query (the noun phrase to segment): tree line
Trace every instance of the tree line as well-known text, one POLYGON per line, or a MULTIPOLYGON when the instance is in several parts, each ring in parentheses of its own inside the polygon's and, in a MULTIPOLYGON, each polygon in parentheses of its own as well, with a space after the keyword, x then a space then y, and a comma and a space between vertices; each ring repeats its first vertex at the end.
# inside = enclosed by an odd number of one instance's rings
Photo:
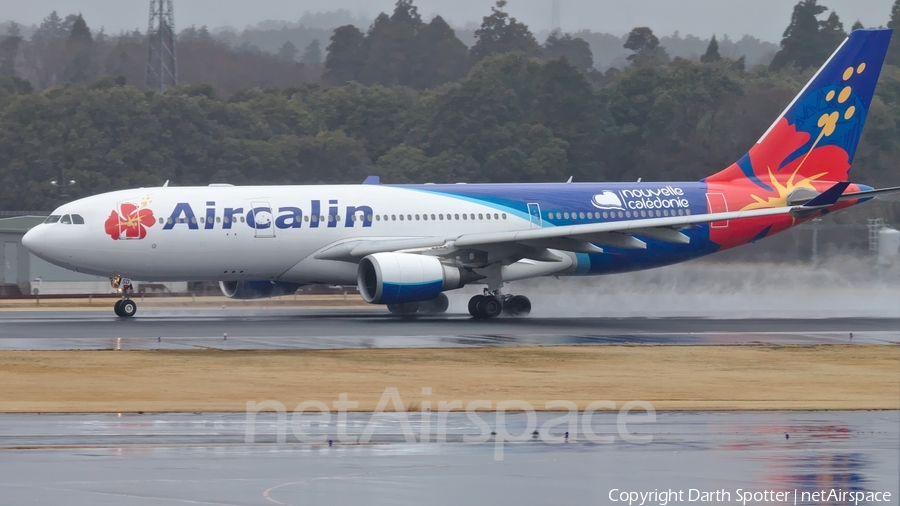
MULTIPOLYGON (((653 180, 697 180, 733 162, 749 148, 827 57, 813 52, 796 37, 819 37, 833 42, 828 54, 841 42, 833 32, 844 29, 813 0, 802 0, 796 7, 778 54, 771 65, 748 68, 742 60, 722 57, 713 38, 699 61, 670 57, 650 28, 634 28, 624 42, 631 54, 627 68, 601 73, 579 62, 578 55, 587 53, 577 37, 559 34, 539 45, 527 27, 506 14, 501 0, 485 18, 472 48, 455 46, 442 20, 421 21, 410 0, 399 0, 393 14, 379 16, 367 34, 338 29, 331 36, 321 82, 299 80, 293 85, 244 88, 224 95, 214 84, 185 84, 161 94, 134 87, 130 78, 81 76, 77 73, 97 62, 93 49, 97 41, 76 17, 66 37, 54 39, 63 50, 71 82, 37 90, 29 81, 11 74, 0 78, 0 210, 51 209, 63 201, 115 189, 158 185, 168 180, 177 185, 292 183, 357 183, 376 173, 387 183, 552 181, 653 180), (424 47, 437 48, 451 56, 426 61, 418 50, 424 47), (76 180, 63 199, 50 181, 76 180)), ((853 179, 875 185, 896 184, 900 144, 900 52, 894 40, 853 168, 853 179)), ((900 27, 900 0, 895 3, 889 26, 900 27)), ((197 44, 217 45, 198 29, 197 44)))

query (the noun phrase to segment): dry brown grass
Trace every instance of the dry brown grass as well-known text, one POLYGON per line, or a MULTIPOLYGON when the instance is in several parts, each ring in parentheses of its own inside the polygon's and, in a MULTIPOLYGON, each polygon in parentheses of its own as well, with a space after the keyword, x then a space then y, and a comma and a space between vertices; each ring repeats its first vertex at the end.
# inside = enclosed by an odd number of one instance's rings
POLYGON ((271 351, 132 351, 0 352, 0 412, 244 411, 247 401, 278 400, 291 409, 303 400, 320 400, 330 405, 343 391, 359 403, 358 410, 372 410, 386 387, 398 387, 407 408, 418 409, 423 386, 434 389, 428 398, 435 409, 438 401, 507 400, 526 400, 540 410, 549 400, 572 400, 581 408, 596 400, 628 401, 645 399, 661 410, 874 409, 900 409, 900 346, 860 345, 833 345, 825 346, 631 346, 486 348, 271 351))

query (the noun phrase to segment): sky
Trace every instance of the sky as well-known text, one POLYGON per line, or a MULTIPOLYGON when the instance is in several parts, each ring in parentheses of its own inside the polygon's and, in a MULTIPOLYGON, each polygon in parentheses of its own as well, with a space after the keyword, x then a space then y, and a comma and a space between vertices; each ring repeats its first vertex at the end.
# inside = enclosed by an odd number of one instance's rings
MULTIPOLYGON (((734 40, 748 34, 766 41, 779 42, 797 0, 560 0, 560 23, 562 30, 572 32, 584 29, 621 35, 636 26, 648 26, 658 35, 670 35, 677 30, 682 35, 692 34, 705 38, 715 32, 720 36, 727 34, 734 40)), ((230 26, 240 29, 267 20, 297 21, 305 11, 326 12, 342 8, 373 19, 381 11, 392 12, 394 0, 174 0, 176 30, 193 25, 215 27, 230 26)), ((93 31, 103 27, 110 33, 135 29, 146 30, 150 0, 40 0, 20 1, 6 0, 0 12, 0 21, 11 20, 27 25, 37 24, 54 9, 62 16, 80 11, 93 31)), ((494 0, 414 0, 425 20, 439 13, 453 26, 462 27, 469 23, 480 24, 481 18, 489 13, 494 0)), ((883 25, 888 21, 894 0, 820 0, 819 4, 835 9, 848 30, 857 19, 868 27, 883 25)), ((550 28, 552 0, 510 0, 506 10, 537 33, 550 28)))

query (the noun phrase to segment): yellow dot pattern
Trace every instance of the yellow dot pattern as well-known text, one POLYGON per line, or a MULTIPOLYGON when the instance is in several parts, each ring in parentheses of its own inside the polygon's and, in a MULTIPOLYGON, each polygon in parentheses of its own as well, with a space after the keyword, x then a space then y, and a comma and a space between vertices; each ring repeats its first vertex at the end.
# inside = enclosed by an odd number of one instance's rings
POLYGON ((823 129, 822 135, 827 137, 833 133, 836 127, 837 122, 839 118, 839 113, 835 111, 829 114, 823 114, 818 121, 817 125, 823 129))
POLYGON ((847 101, 851 94, 852 90, 851 86, 847 86, 843 88, 838 96, 838 101, 839 103, 843 103, 847 101))
MULTIPOLYGON (((821 136, 826 137, 831 135, 835 131, 837 123, 841 116, 837 110, 830 113, 823 113, 820 117, 817 124, 822 130, 821 136)), ((850 66, 844 71, 842 77, 844 81, 848 81, 855 74, 862 74, 866 68, 866 63, 860 63, 857 67, 850 66)), ((838 104, 843 104, 850 98, 852 91, 852 87, 846 84, 837 95, 838 104)), ((855 114, 856 108, 852 104, 844 111, 843 118, 847 120, 851 119, 855 114)), ((835 90, 830 90, 826 95, 826 101, 830 102, 834 99, 836 94, 835 90)))

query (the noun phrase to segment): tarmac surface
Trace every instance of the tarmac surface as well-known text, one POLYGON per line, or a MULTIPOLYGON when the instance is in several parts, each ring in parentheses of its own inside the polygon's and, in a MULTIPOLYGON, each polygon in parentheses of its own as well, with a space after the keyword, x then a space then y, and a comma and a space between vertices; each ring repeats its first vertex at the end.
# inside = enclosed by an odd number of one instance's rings
MULTIPOLYGON (((598 411, 587 421, 584 415, 566 443, 562 433, 569 425, 560 423, 544 431, 544 424, 561 413, 538 413, 532 425, 525 414, 507 413, 501 424, 492 412, 476 414, 486 425, 481 427, 464 413, 450 413, 446 422, 447 443, 435 443, 434 420, 424 430, 420 413, 409 414, 412 442, 407 442, 400 421, 380 420, 369 444, 340 444, 339 431, 354 441, 372 420, 370 413, 349 413, 345 421, 289 418, 285 443, 276 443, 279 426, 275 414, 259 413, 253 425, 254 443, 248 443, 246 414, 50 415, 0 415, 0 504, 135 505, 170 504, 263 505, 280 504, 500 504, 610 504, 631 492, 675 491, 685 503, 698 492, 722 493, 703 502, 739 504, 748 492, 758 496, 745 504, 774 504, 758 494, 787 491, 787 503, 797 494, 797 504, 844 504, 848 501, 805 501, 802 493, 816 491, 891 492, 890 504, 897 502, 900 484, 900 412, 660 412, 652 422, 642 410, 626 415, 624 432, 616 427, 621 414, 598 411), (525 442, 498 445, 494 435, 482 443, 460 442, 464 435, 485 435, 487 430, 524 437, 525 442), (335 445, 301 443, 293 429, 334 440, 335 445), (627 434, 653 438, 647 443, 626 442, 627 434), (610 441, 587 441, 584 427, 610 441), (541 437, 528 437, 532 427, 541 428, 541 437)), ((643 504, 663 504, 658 498, 643 504)))
POLYGON ((793 344, 900 343, 900 318, 827 318, 809 319, 613 318, 579 317, 567 318, 501 318, 485 321, 458 314, 409 317, 399 317, 368 308, 312 309, 231 309, 147 310, 130 319, 119 318, 107 311, 0 311, 0 349, 17 350, 118 349, 301 349, 541 345, 660 344, 793 344))

